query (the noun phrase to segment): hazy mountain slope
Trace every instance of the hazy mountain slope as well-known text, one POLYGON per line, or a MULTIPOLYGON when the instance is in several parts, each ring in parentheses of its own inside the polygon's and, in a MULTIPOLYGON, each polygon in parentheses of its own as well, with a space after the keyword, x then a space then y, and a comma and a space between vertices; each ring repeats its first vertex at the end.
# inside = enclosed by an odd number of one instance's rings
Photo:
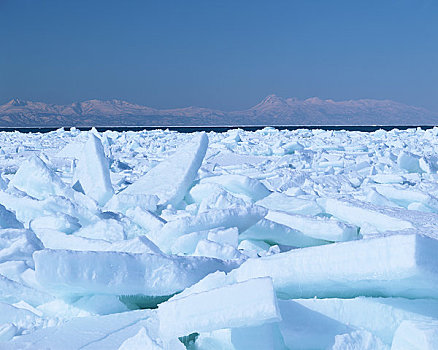
POLYGON ((107 101, 95 100, 74 103, 70 105, 58 105, 14 99, 5 104, 0 106, 0 126, 6 127, 29 126, 112 126, 135 125, 143 126, 200 125, 353 125, 433 125, 438 124, 438 115, 423 108, 415 107, 388 100, 374 100, 368 99, 344 101, 322 100, 316 97, 303 100, 292 98, 285 99, 274 95, 270 95, 253 107, 246 110, 227 112, 205 108, 193 107, 160 110, 119 100, 111 100, 107 101))

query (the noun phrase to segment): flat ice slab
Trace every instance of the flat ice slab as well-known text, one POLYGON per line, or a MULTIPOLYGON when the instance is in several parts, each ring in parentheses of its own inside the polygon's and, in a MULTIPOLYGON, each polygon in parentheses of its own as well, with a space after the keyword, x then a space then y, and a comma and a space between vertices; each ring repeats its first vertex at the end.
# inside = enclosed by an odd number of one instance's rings
POLYGON ((239 282, 251 278, 266 276, 271 276, 278 295, 282 298, 340 297, 371 296, 398 296, 410 298, 438 298, 438 257, 435 253, 438 249, 438 240, 414 234, 406 234, 365 240, 353 241, 315 247, 304 248, 257 259, 250 259, 229 274, 239 282))
POLYGON ((106 252, 55 250, 45 249, 34 254, 36 278, 40 285, 48 291, 56 295, 78 295, 101 294, 157 296, 168 296, 180 291, 195 283, 208 274, 217 270, 228 271, 235 266, 217 259, 200 257, 175 257, 155 254, 133 254, 118 252, 106 252))
POLYGON ((165 302, 159 305, 158 311, 161 333, 169 337, 174 336, 184 336, 196 332, 207 332, 223 328, 248 327, 279 321, 280 317, 271 278, 257 278, 246 281, 190 295, 165 302))

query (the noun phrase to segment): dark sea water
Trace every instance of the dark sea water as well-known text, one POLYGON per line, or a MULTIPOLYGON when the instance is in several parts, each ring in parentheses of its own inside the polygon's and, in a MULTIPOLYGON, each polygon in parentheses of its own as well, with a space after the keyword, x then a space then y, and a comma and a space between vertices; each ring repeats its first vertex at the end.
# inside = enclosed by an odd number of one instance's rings
MULTIPOLYGON (((188 133, 199 131, 214 132, 224 132, 229 130, 238 128, 248 131, 254 131, 262 129, 266 127, 272 127, 276 129, 283 130, 311 129, 334 130, 360 131, 365 132, 372 132, 381 129, 388 131, 394 129, 403 130, 415 128, 420 128, 424 130, 433 128, 435 126, 427 125, 391 125, 383 126, 369 125, 363 126, 355 125, 349 126, 331 125, 323 126, 319 125, 313 126, 294 126, 237 126, 165 126, 161 127, 157 126, 146 127, 142 126, 104 127, 95 127, 100 132, 110 130, 119 132, 128 131, 159 130, 157 129, 179 131, 177 132, 188 133)), ((24 133, 45 133, 57 130, 60 128, 48 127, 43 127, 39 128, 31 127, 11 127, 9 128, 0 128, 0 131, 11 132, 17 131, 24 133)), ((77 127, 77 129, 84 131, 92 129, 89 127, 77 127)))

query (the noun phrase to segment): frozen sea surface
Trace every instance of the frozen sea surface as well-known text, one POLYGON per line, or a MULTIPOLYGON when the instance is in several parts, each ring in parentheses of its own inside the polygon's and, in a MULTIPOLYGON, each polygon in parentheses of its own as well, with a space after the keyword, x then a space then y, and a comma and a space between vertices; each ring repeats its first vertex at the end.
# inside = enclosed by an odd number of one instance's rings
POLYGON ((370 132, 312 129, 278 130, 273 128, 183 133, 171 130, 115 131, 82 131, 74 129, 37 133, 0 132, 0 349, 230 349, 438 349, 438 129, 377 130, 370 132))

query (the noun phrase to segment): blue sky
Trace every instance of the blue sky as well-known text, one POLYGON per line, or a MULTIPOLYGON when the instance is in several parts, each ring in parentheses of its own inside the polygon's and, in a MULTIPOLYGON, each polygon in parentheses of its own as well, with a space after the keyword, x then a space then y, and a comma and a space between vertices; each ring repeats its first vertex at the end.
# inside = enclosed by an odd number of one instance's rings
POLYGON ((226 1, 188 0, 172 1, 26 0, 0 0, 0 104, 14 97, 52 103, 67 103, 95 98, 102 99, 117 98, 158 108, 179 107, 193 105, 230 110, 250 107, 269 94, 274 93, 284 97, 306 98, 315 96, 337 100, 365 98, 390 99, 438 111, 438 1, 427 0, 305 1, 226 1))

